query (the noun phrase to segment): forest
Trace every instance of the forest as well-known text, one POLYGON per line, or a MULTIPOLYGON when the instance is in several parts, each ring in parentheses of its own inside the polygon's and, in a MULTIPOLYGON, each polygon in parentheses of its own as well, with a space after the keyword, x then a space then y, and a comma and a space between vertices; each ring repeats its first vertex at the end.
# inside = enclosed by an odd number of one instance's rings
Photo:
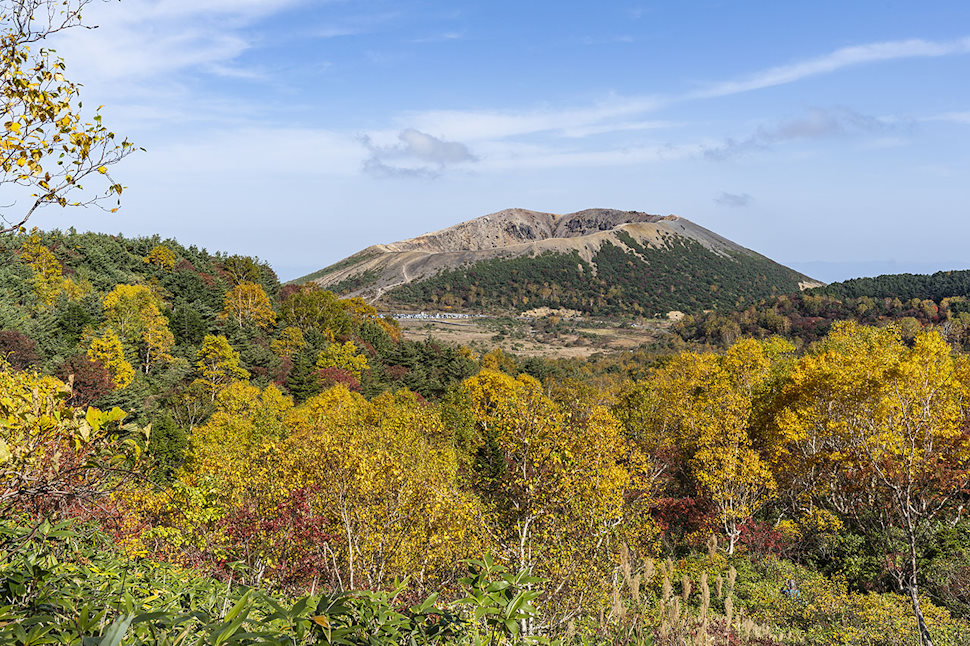
MULTIPOLYGON (((545 252, 535 257, 524 256, 480 261, 466 268, 443 271, 427 279, 412 282, 390 290, 383 298, 392 306, 454 308, 476 311, 523 311, 538 307, 573 309, 593 316, 646 316, 663 315, 672 310, 696 313, 712 308, 733 309, 770 294, 798 291, 798 274, 757 254, 721 255, 688 238, 667 239, 660 248, 641 245, 629 233, 621 232, 619 236, 626 248, 605 241, 589 263, 576 252, 566 253, 545 252)), ((332 287, 337 294, 351 292, 377 277, 364 272, 332 287)))
POLYGON ((0 237, 0 641, 17 644, 873 644, 964 644, 970 642, 970 521, 963 515, 970 483, 970 362, 963 351, 964 299, 932 291, 906 300, 885 292, 839 297, 835 292, 783 295, 748 309, 685 320, 670 343, 636 352, 560 362, 402 338, 396 324, 359 299, 344 299, 311 285, 283 285, 259 259, 205 251, 170 240, 36 230, 0 237))
POLYGON ((970 329, 970 270, 941 272, 931 275, 904 274, 855 279, 762 300, 743 307, 710 311, 688 316, 678 322, 675 331, 680 338, 689 342, 720 346, 728 345, 742 335, 762 338, 773 335, 785 335, 801 346, 818 340, 828 332, 835 321, 850 320, 869 325, 897 324, 906 340, 911 340, 919 330, 927 326, 934 327, 958 348, 963 348, 968 341, 970 329))

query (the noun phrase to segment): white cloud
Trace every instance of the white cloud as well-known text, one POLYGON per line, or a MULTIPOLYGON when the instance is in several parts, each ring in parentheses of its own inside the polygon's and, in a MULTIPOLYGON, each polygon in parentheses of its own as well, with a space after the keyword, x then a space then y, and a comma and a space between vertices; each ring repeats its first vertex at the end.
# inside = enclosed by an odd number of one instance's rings
POLYGON ((760 126, 754 133, 740 140, 730 138, 718 145, 707 148, 704 153, 707 158, 721 160, 753 150, 766 148, 774 144, 801 139, 821 139, 885 131, 893 126, 891 122, 840 107, 828 109, 815 108, 804 116, 769 125, 760 126))
POLYGON ((714 202, 719 205, 734 208, 742 208, 750 205, 753 200, 752 196, 746 193, 737 194, 725 192, 723 192, 715 198, 714 202))
POLYGON ((938 121, 970 125, 970 111, 965 112, 949 112, 925 118, 923 121, 938 121))
POLYGON ((825 55, 804 61, 769 68, 742 79, 716 83, 706 88, 688 94, 683 98, 711 98, 725 96, 794 82, 809 77, 834 72, 843 68, 868 63, 900 59, 934 57, 970 53, 970 37, 952 41, 929 41, 918 39, 872 43, 842 48, 825 55))
POLYGON ((399 12, 386 12, 371 14, 363 14, 345 17, 339 22, 316 28, 311 32, 312 36, 322 39, 355 36, 374 33, 399 16, 399 12))
POLYGON ((85 16, 85 24, 98 25, 96 30, 76 29, 62 33, 55 40, 55 45, 68 61, 72 69, 78 69, 87 82, 106 85, 120 82, 147 83, 187 69, 194 69, 217 73, 232 69, 238 75, 239 69, 231 63, 254 44, 244 29, 267 16, 301 4, 303 0, 129 0, 120 6, 116 3, 91 3, 85 16))
POLYGON ((657 120, 647 121, 615 122, 561 129, 560 134, 568 138, 583 138, 603 134, 672 128, 682 125, 676 122, 657 120))
POLYGON ((326 39, 359 35, 365 32, 361 28, 340 26, 327 26, 314 31, 313 34, 316 38, 326 39))
POLYGON ((410 42, 416 44, 439 43, 460 40, 464 38, 464 34, 460 32, 445 32, 441 33, 419 38, 412 39, 410 42))
POLYGON ((630 146, 592 150, 511 142, 482 143, 477 149, 481 154, 481 160, 476 167, 482 172, 495 171, 511 171, 529 169, 574 168, 627 166, 691 158, 703 154, 702 146, 695 144, 661 144, 630 146))
POLYGON ((374 143, 371 138, 365 135, 360 140, 370 153, 370 157, 364 162, 364 168, 368 173, 379 176, 436 177, 445 167, 478 160, 465 145, 459 142, 443 140, 410 127, 397 134, 398 143, 389 145, 379 145, 374 143))
POLYGON ((401 126, 442 133, 446 137, 466 141, 477 141, 517 137, 545 133, 569 137, 579 137, 666 126, 666 122, 633 119, 665 107, 684 102, 716 98, 799 81, 807 77, 830 73, 855 65, 908 58, 933 57, 970 53, 970 37, 952 41, 929 41, 918 39, 872 43, 842 48, 821 56, 804 61, 765 69, 744 78, 714 83, 702 89, 678 95, 662 95, 625 97, 613 96, 587 107, 551 108, 535 108, 524 110, 434 110, 406 113, 398 120, 401 126))
POLYGON ((405 114, 400 120, 420 130, 439 132, 445 137, 466 141, 472 141, 587 128, 594 125, 606 123, 613 119, 639 114, 653 110, 662 104, 658 99, 645 97, 632 99, 614 98, 586 108, 556 109, 536 109, 524 111, 486 111, 436 110, 405 114))
POLYGON ((367 157, 367 152, 354 137, 343 133, 317 129, 291 128, 257 128, 245 127, 212 131, 203 136, 170 143, 151 149, 149 154, 138 156, 139 166, 151 173, 157 171, 172 174, 185 174, 203 178, 207 176, 229 174, 249 178, 270 178, 281 175, 314 175, 353 176, 367 157))

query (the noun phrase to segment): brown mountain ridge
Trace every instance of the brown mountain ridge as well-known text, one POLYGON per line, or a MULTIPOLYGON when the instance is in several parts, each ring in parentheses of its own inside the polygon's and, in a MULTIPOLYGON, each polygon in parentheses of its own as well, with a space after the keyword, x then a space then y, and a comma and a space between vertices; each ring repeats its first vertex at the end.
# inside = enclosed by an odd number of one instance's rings
POLYGON ((467 311, 520 311, 542 306, 576 309, 584 313, 652 315, 674 310, 691 311, 729 305, 821 284, 683 218, 609 209, 590 209, 562 215, 515 208, 486 215, 444 229, 394 243, 374 245, 324 269, 294 281, 298 283, 311 281, 346 296, 358 296, 392 309, 451 309, 467 311))

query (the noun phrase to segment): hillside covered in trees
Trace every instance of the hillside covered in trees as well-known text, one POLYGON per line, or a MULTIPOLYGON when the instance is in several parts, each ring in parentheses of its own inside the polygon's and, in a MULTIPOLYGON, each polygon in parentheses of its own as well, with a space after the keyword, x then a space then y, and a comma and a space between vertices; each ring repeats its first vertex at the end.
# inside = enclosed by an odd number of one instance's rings
POLYGON ((727 345, 743 335, 764 338, 771 335, 782 335, 799 344, 814 342, 824 336, 837 320, 851 320, 870 325, 897 324, 905 338, 912 339, 921 328, 936 328, 953 344, 963 349, 970 340, 970 270, 940 272, 930 275, 899 274, 849 280, 803 291, 760 300, 745 307, 708 312, 685 318, 675 328, 675 332, 686 341, 711 345, 727 345))
MULTIPOLYGON (((738 334, 718 351, 682 350, 554 362, 400 339, 396 326, 358 299, 342 299, 313 285, 281 286, 270 268, 256 259, 212 253, 166 240, 36 231, 2 238, 0 401, 0 570, 0 636, 14 643, 74 643, 89 636, 115 643, 305 643, 366 644, 634 643, 835 644, 965 643, 970 637, 970 524, 962 513, 970 487, 970 361, 937 329, 838 322, 812 338, 738 334)), ((799 302, 836 297, 806 293, 799 302)))
MULTIPOLYGON (((548 253, 535 257, 487 260, 465 268, 444 271, 430 278, 392 289, 384 298, 389 307, 425 307, 477 311, 521 311, 537 307, 566 308, 597 316, 653 316, 673 311, 697 312, 713 308, 736 308, 765 295, 798 291, 800 276, 766 258, 720 255, 689 239, 672 240, 662 249, 646 248, 628 235, 620 235, 625 247, 604 243, 588 263, 575 252, 571 254, 548 253)), ((340 283, 336 289, 349 288, 340 283)))
POLYGON ((214 254, 170 240, 61 232, 0 237, 0 350, 14 368, 39 370, 72 381, 72 405, 120 406, 133 419, 181 436, 210 414, 218 391, 235 380, 244 379, 262 387, 272 384, 300 402, 321 390, 325 384, 340 383, 369 396, 404 386, 425 397, 441 396, 449 385, 471 374, 474 364, 456 348, 401 340, 395 324, 358 300, 342 301, 315 287, 282 287, 270 267, 249 257, 214 254), (320 370, 329 376, 318 380, 320 370))

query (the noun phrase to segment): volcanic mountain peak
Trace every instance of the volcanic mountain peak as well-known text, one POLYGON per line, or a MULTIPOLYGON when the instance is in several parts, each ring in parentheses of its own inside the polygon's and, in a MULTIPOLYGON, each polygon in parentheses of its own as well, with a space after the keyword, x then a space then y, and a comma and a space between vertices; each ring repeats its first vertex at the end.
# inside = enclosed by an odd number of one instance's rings
POLYGON ((313 281, 342 295, 359 296, 393 307, 447 307, 509 310, 547 304, 589 312, 662 313, 672 309, 694 311, 746 299, 797 290, 801 284, 811 285, 815 282, 684 218, 610 209, 590 209, 562 215, 514 208, 493 213, 400 242, 373 245, 337 263, 296 281, 313 281))
POLYGON ((614 229, 620 225, 637 222, 656 222, 665 219, 661 216, 607 209, 590 209, 563 215, 534 211, 518 208, 512 208, 489 214, 440 230, 406 240, 385 245, 374 245, 373 250, 389 252, 420 251, 434 253, 497 249, 523 243, 560 238, 574 238, 614 229))

